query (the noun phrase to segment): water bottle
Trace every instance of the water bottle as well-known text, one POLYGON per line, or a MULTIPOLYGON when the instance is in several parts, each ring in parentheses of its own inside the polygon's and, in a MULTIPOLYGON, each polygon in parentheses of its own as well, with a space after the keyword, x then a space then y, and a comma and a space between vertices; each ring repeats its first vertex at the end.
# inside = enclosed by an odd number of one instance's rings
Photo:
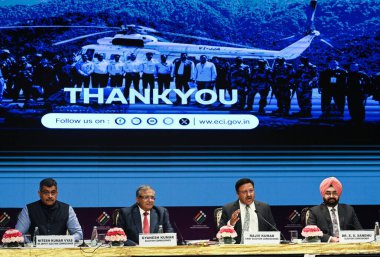
POLYGON ((92 231, 91 238, 91 246, 93 247, 97 246, 98 240, 98 235, 97 226, 94 226, 92 231))
POLYGON ((375 222, 374 233, 375 237, 375 241, 379 241, 380 239, 379 223, 380 222, 375 222))
POLYGON ((163 228, 163 226, 161 225, 159 225, 158 233, 164 233, 163 228))
POLYGON ((39 228, 37 226, 34 228, 33 241, 33 246, 36 247, 37 239, 36 241, 36 236, 39 236, 39 228))

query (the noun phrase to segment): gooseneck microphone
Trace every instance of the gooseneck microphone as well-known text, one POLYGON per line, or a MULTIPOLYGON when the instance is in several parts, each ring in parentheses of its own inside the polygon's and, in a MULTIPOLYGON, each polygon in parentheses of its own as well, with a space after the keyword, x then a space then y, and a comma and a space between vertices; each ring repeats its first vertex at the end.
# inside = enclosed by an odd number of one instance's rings
POLYGON ((285 236, 283 234, 280 230, 276 229, 278 228, 272 224, 266 219, 265 218, 263 215, 256 210, 255 211, 255 212, 258 216, 259 217, 273 229, 276 231, 280 232, 280 236, 284 239, 279 242, 282 244, 287 244, 291 242, 287 240, 286 240, 285 236))
POLYGON ((82 236, 82 244, 78 245, 78 247, 89 247, 85 242, 84 235, 84 231, 82 231, 83 235, 82 236))
POLYGON ((182 234, 177 225, 176 222, 173 222, 173 224, 175 227, 177 231, 177 233, 179 236, 180 242, 179 240, 178 245, 186 245, 186 243, 183 238, 182 234))

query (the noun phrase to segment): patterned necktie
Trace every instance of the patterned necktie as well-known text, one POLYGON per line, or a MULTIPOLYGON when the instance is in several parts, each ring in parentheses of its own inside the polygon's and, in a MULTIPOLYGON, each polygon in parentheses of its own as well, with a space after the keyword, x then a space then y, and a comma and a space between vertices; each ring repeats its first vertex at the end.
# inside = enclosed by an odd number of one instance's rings
POLYGON ((244 243, 244 233, 245 231, 249 231, 250 219, 250 208, 247 204, 246 206, 245 215, 243 227, 243 231, 241 239, 241 243, 244 243))
POLYGON ((149 226, 148 217, 146 217, 150 214, 148 212, 144 212, 143 228, 143 233, 145 234, 149 234, 150 230, 149 226))
POLYGON ((249 231, 250 217, 250 208, 247 204, 246 206, 245 218, 244 220, 243 231, 249 231))
POLYGON ((333 207, 331 210, 332 217, 333 231, 333 236, 335 237, 339 237, 339 228, 337 220, 336 211, 333 207))

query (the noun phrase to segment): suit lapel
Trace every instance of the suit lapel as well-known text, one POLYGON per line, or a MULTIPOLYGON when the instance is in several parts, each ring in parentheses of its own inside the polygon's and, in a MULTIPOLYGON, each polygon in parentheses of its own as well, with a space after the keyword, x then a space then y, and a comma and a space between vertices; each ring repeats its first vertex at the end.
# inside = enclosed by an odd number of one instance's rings
POLYGON ((136 208, 134 208, 132 213, 133 219, 135 222, 136 229, 140 235, 141 232, 142 234, 142 224, 141 217, 140 213, 139 208, 137 205, 136 208))
POLYGON ((322 217, 326 217, 326 221, 328 226, 329 232, 329 234, 332 234, 333 232, 333 227, 331 218, 329 209, 328 208, 326 205, 322 205, 322 217))
POLYGON ((338 205, 338 211, 339 221, 340 229, 345 229, 345 220, 344 211, 342 205, 338 205))
POLYGON ((262 209, 262 205, 259 203, 255 201, 253 203, 255 206, 255 208, 257 212, 258 227, 258 231, 263 231, 267 230, 265 228, 265 224, 264 224, 262 219, 264 218, 258 216, 262 215, 264 216, 262 209))
POLYGON ((153 207, 150 212, 150 233, 154 233, 158 231, 159 230, 155 230, 155 229, 157 226, 158 220, 158 216, 157 212, 153 207))
MULTIPOLYGON (((234 229, 235 227, 235 229, 238 234, 241 234, 242 228, 241 219, 241 215, 239 212, 239 219, 236 223, 234 229), (240 233, 239 232, 240 230, 240 233)), ((236 201, 234 205, 232 213, 237 210, 240 209, 239 201, 236 201)))

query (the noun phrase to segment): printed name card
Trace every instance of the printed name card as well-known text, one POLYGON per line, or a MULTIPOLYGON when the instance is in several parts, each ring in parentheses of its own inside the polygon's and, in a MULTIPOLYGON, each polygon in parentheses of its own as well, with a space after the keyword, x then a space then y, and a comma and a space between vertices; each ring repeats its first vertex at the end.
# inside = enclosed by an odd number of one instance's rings
POLYGON ((41 248, 73 248, 75 243, 74 237, 71 235, 40 235, 36 236, 36 247, 41 248))
POLYGON ((356 243, 373 242, 375 239, 374 231, 366 230, 342 230, 340 231, 339 242, 342 243, 356 243))
POLYGON ((177 234, 175 233, 156 233, 154 234, 140 234, 139 237, 139 245, 142 246, 176 246, 177 244, 177 234))
POLYGON ((259 232, 253 233, 248 232, 244 232, 244 244, 250 245, 257 244, 280 244, 280 232, 278 231, 263 231, 259 232))

